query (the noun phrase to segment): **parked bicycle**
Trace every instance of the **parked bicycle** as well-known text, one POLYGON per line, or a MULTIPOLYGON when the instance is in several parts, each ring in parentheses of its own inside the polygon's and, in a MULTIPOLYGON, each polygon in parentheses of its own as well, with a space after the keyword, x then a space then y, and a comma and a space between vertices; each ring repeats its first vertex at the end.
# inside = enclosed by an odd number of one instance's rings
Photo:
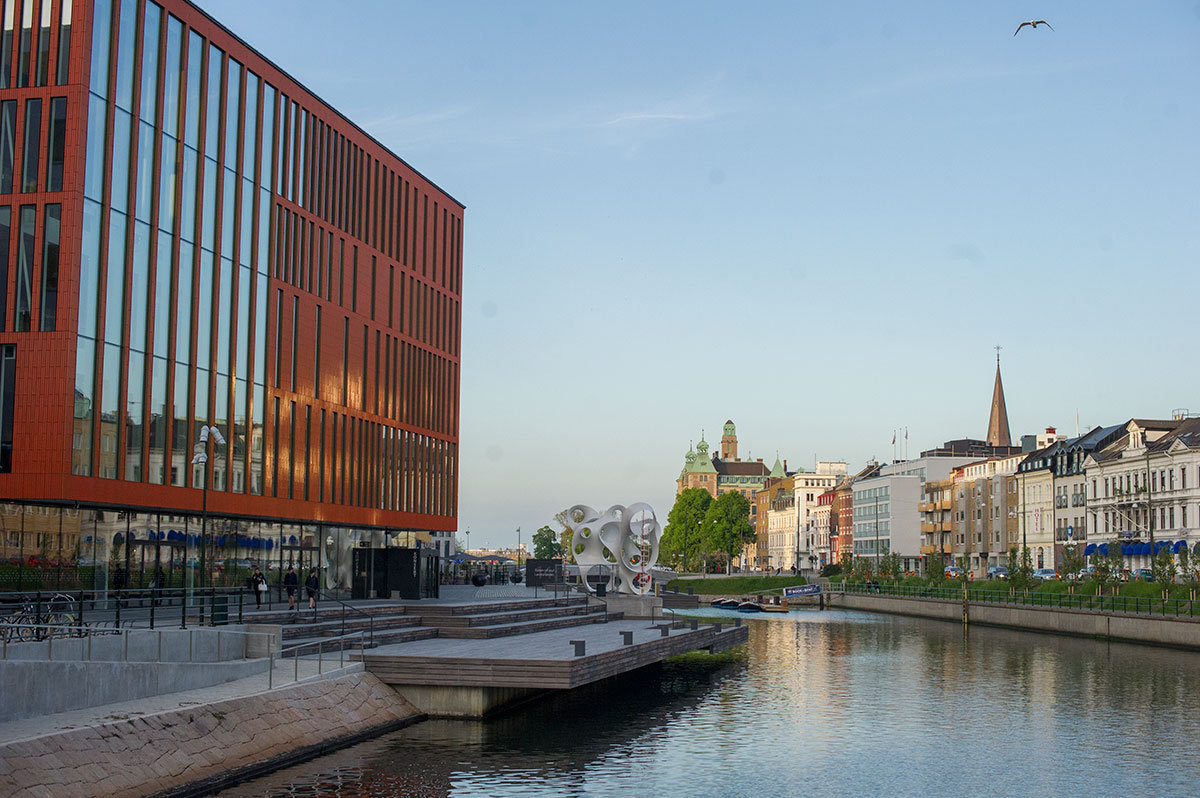
POLYGON ((78 617, 72 609, 75 600, 65 593, 56 593, 48 598, 23 596, 19 604, 9 606, 0 617, 0 637, 7 642, 28 642, 78 633, 66 628, 76 626, 78 617))

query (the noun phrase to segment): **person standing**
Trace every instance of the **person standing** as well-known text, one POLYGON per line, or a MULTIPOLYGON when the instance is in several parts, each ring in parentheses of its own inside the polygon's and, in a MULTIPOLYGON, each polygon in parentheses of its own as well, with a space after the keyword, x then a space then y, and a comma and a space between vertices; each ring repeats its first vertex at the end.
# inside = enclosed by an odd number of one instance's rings
POLYGON ((319 587, 319 579, 316 567, 312 567, 306 580, 305 585, 310 609, 315 609, 315 604, 319 587))
POLYGON ((266 580, 260 569, 256 565, 250 578, 251 588, 254 593, 257 608, 261 608, 262 597, 266 593, 268 588, 266 580))
POLYGON ((289 610, 294 610, 298 609, 296 605, 296 594, 299 583, 298 577, 292 565, 289 565, 284 578, 284 583, 287 593, 289 604, 289 610))

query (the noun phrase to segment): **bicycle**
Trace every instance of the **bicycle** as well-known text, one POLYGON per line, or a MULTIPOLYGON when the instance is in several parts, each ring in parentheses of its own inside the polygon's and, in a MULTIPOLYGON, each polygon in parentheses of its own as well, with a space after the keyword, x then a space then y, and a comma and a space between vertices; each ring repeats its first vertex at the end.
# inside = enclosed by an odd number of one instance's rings
POLYGON ((39 597, 31 601, 28 596, 23 597, 21 605, 13 614, 0 616, 0 632, 5 642, 30 642, 42 640, 54 636, 70 636, 71 631, 53 627, 68 627, 76 625, 77 616, 69 610, 74 600, 69 594, 57 593, 44 602, 39 597))

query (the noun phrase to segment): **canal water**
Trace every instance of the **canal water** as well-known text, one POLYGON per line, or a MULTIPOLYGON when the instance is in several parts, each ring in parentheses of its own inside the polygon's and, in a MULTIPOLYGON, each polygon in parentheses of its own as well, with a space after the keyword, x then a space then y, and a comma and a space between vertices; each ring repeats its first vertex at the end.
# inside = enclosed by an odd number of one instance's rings
MULTIPOLYGON (((220 792, 221 796, 489 796, 615 796, 644 798, 695 796, 1004 796, 1200 796, 1200 655, 1190 652, 996 629, 848 611, 803 611, 752 617, 749 644, 722 655, 692 654, 607 684, 551 698, 489 721, 429 721, 220 792)), ((734 615, 702 610, 705 617, 734 615)))

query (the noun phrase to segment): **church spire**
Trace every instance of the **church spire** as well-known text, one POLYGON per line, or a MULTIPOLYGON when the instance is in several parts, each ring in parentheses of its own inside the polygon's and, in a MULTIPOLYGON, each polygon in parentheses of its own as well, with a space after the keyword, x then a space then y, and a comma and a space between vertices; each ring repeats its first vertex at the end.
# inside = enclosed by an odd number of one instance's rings
POLYGON ((1001 347, 997 344, 997 366, 987 434, 987 441, 990 445, 1007 447, 1011 445, 1011 438, 1000 369, 1000 351, 1001 347))

